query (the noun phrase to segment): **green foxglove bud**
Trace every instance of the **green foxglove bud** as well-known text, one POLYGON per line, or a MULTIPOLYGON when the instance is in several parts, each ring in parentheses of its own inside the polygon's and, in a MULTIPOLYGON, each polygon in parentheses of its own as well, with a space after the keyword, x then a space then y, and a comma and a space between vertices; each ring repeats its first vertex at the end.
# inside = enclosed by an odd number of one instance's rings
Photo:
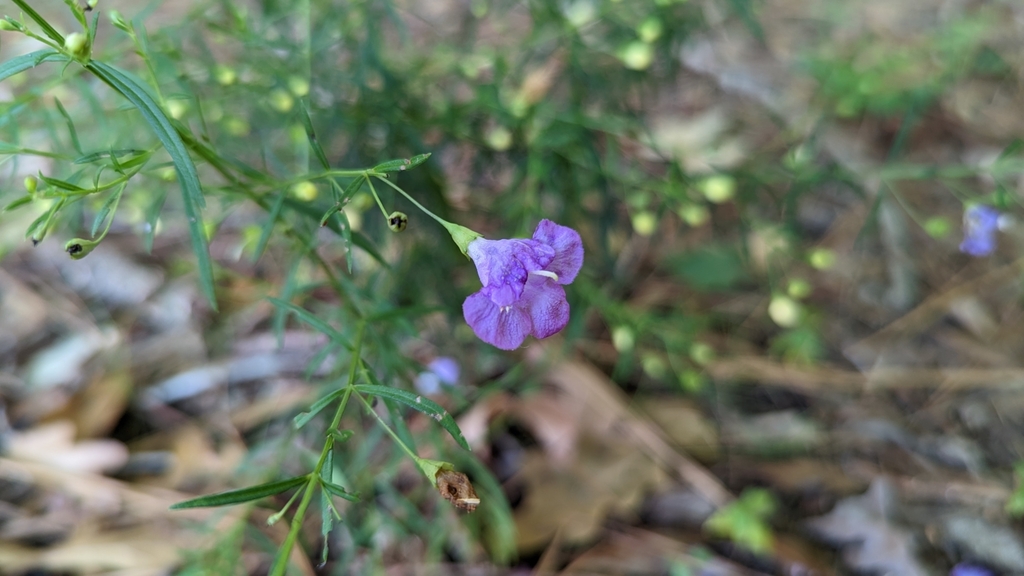
POLYGON ((397 211, 391 213, 388 217, 388 228, 394 232, 400 232, 406 229, 408 222, 408 218, 406 214, 402 212, 397 211))

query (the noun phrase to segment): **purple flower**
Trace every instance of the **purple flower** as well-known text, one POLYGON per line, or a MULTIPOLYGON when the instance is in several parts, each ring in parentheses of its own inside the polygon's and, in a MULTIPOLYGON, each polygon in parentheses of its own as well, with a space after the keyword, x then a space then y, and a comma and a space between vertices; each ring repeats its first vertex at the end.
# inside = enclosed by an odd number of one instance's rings
POLYGON ((450 357, 437 357, 427 365, 428 371, 421 372, 417 377, 414 383, 419 392, 426 395, 433 395, 440 391, 441 385, 453 386, 457 384, 460 372, 460 367, 456 360, 450 357))
POLYGON ((480 339, 501 349, 511 350, 520 346, 528 335, 545 338, 562 330, 569 321, 569 308, 562 285, 570 284, 579 272, 583 261, 583 248, 581 238, 576 231, 545 219, 539 223, 531 239, 488 240, 483 238, 474 239, 468 246, 467 254, 474 261, 483 288, 466 299, 463 306, 464 318, 480 339))
POLYGON ((949 576, 994 576, 993 572, 984 567, 963 563, 955 565, 951 571, 949 576))
POLYGON ((996 233, 999 228, 1000 213, 995 209, 989 206, 975 205, 964 210, 963 223, 964 238, 959 248, 961 252, 974 256, 986 256, 994 252, 996 245, 996 233))

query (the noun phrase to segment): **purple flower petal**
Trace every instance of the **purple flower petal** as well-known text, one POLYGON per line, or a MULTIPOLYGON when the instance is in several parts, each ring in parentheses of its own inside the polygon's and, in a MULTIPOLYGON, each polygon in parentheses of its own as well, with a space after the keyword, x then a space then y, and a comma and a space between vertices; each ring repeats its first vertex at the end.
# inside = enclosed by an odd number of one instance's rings
POLYGON ((996 247, 996 237, 1000 215, 999 211, 989 206, 979 205, 974 205, 965 210, 963 218, 963 224, 964 238, 959 248, 961 252, 974 256, 987 256, 994 252, 996 247))
POLYGON ((428 369, 439 378, 440 382, 449 385, 455 385, 458 381, 460 373, 460 367, 457 361, 450 357, 441 356, 434 359, 427 365, 428 369))
POLYGON ((581 237, 575 230, 544 219, 538 225, 533 235, 533 239, 554 249, 555 256, 545 269, 555 273, 559 278, 558 283, 563 284, 570 284, 575 278, 582 266, 584 254, 581 237))
POLYGON ((499 306, 508 306, 520 298, 530 271, 543 270, 555 256, 555 249, 533 240, 516 239, 510 240, 489 240, 480 238, 470 243, 466 252, 476 265, 480 280, 490 298, 499 306))
POLYGON ((504 350, 513 350, 521 345, 531 330, 531 322, 529 314, 522 309, 514 306, 500 307, 481 291, 468 296, 463 305, 464 318, 480 339, 487 343, 504 350))
POLYGON ((567 324, 569 320, 569 308, 564 289, 549 278, 533 276, 528 282, 522 298, 520 302, 528 313, 532 324, 531 333, 537 338, 542 339, 561 331, 567 324))

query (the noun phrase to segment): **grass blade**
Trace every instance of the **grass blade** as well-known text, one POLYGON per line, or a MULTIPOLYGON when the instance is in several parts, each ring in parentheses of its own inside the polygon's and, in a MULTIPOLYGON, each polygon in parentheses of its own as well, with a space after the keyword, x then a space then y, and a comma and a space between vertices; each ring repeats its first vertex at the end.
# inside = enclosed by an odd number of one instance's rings
POLYGON ((201 289, 213 309, 217 309, 212 267, 207 240, 200 212, 206 206, 202 189, 195 166, 181 138, 161 108, 141 83, 124 72, 110 65, 93 60, 85 67, 129 100, 140 112, 170 156, 174 164, 182 191, 186 216, 193 250, 196 257, 201 289))
POLYGON ((203 507, 216 507, 247 502, 278 494, 287 490, 304 484, 309 480, 308 476, 299 476, 288 479, 266 483, 241 489, 207 495, 177 503, 169 508, 175 510, 203 507))

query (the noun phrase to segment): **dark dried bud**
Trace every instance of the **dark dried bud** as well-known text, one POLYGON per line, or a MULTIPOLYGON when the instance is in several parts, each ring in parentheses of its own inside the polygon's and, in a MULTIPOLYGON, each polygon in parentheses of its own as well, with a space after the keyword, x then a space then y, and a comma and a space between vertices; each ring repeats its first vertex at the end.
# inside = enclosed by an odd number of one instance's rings
POLYGON ((388 227, 394 232, 400 232, 406 229, 408 222, 408 218, 405 213, 396 211, 392 213, 388 216, 388 227))
POLYGON ((65 244, 64 249, 70 256, 72 259, 77 260, 83 258, 93 251, 94 248, 98 245, 98 241, 92 241, 79 238, 74 238, 65 244))
POLYGON ((442 468, 438 470, 435 478, 436 486, 441 496, 458 508, 472 513, 481 502, 467 476, 463 473, 442 468))

